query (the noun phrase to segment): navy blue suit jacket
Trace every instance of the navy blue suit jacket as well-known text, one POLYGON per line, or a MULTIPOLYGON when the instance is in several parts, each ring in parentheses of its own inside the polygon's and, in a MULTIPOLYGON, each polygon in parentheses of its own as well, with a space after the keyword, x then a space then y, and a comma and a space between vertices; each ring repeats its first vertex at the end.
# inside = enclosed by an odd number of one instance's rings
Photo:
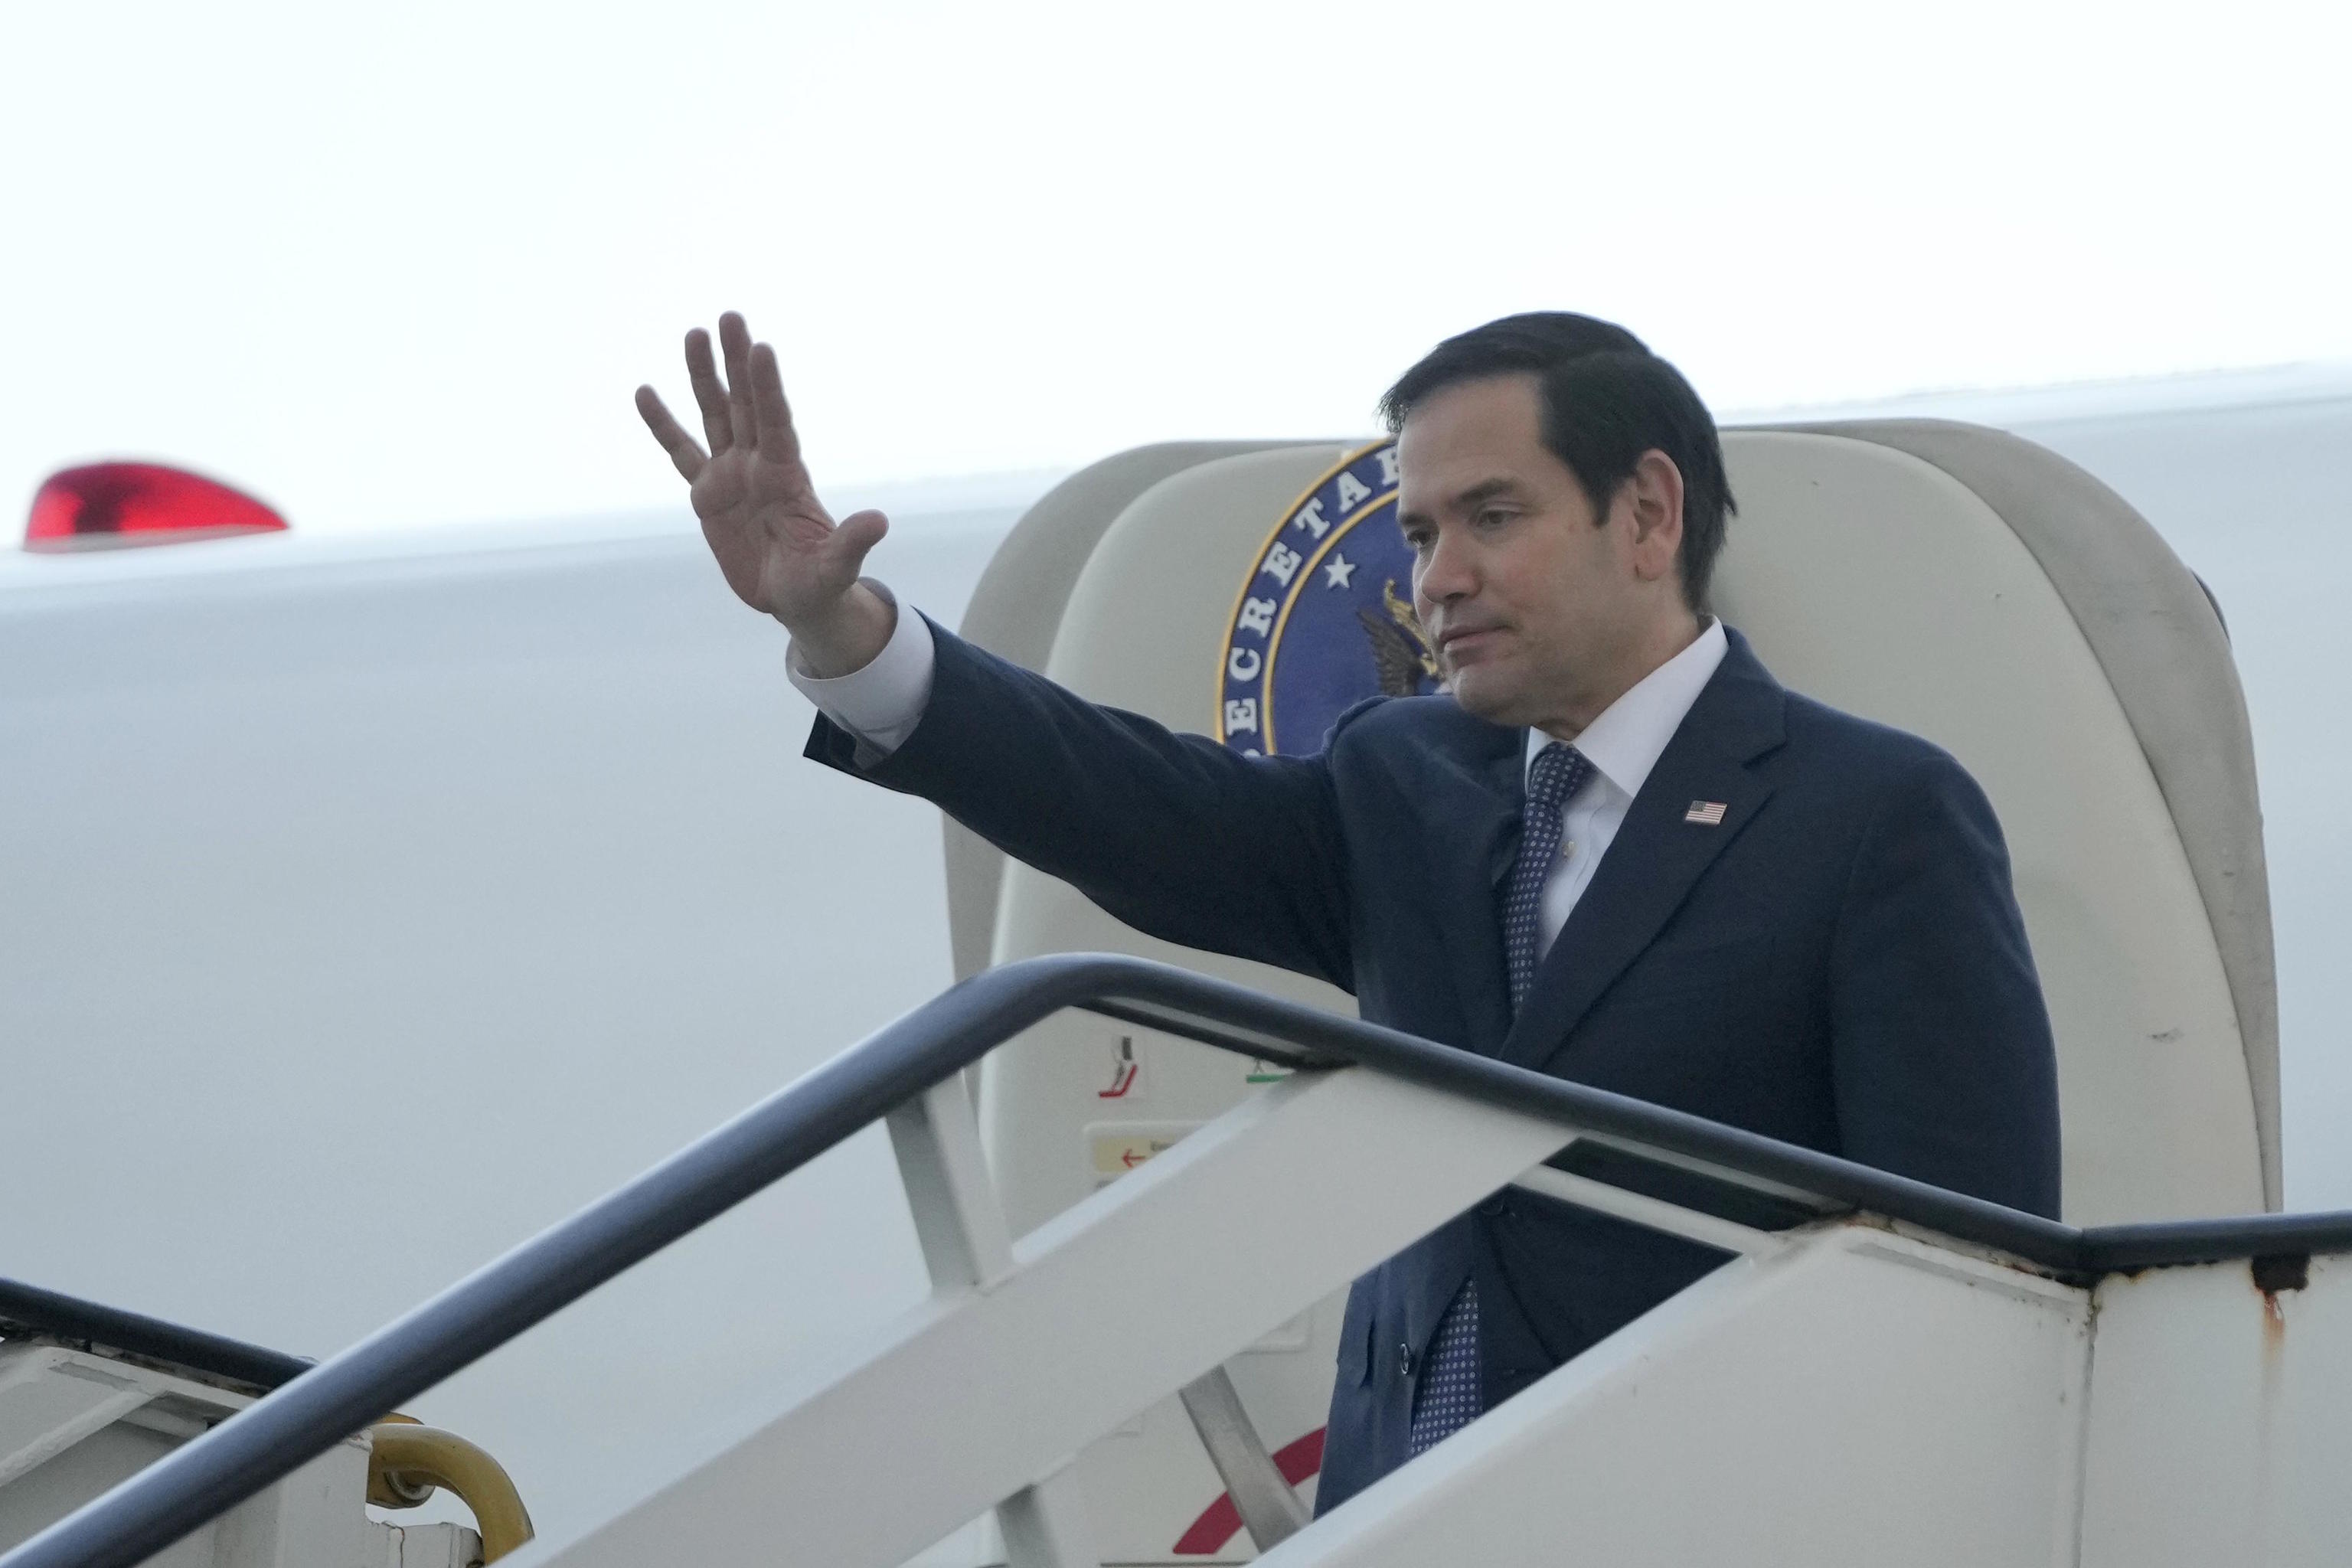
MULTIPOLYGON (((887 786, 927 797, 1012 856, 1071 883, 1119 920, 1162 939, 1298 970, 1354 993, 1363 1017, 1461 1048, 1654 1102, 2047 1216, 2059 1212, 2058 1110, 2052 1037, 1996 818, 1981 791, 1952 757, 1918 738, 1837 711, 1780 688, 1738 634, 1636 797, 1515 1019, 1509 1004, 1497 905, 1519 831, 1526 731, 1486 723, 1444 697, 1371 700, 1343 716, 1320 755, 1252 759, 1133 714, 1097 706, 936 628, 937 658, 929 707, 902 747, 862 769, 852 737, 820 718, 808 754, 887 786), (1720 826, 1685 821, 1693 801, 1725 803, 1720 826)), ((1414 1380, 1439 1316, 1467 1278, 1478 1280, 1484 1394, 1490 1408, 1721 1263, 1722 1253, 1507 1188, 1357 1280, 1347 1307, 1318 1502, 1326 1510, 1404 1460, 1414 1380)))

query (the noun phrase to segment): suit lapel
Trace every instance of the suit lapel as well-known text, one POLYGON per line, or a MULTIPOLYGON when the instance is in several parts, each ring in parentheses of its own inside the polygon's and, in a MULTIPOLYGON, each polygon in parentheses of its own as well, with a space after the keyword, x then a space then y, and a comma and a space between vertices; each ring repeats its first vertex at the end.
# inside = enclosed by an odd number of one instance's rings
POLYGON ((1439 901, 1437 919, 1461 1007, 1465 1034, 1462 1044, 1489 1056, 1498 1051, 1509 1023, 1508 984, 1499 926, 1497 888, 1508 872, 1516 848, 1523 797, 1525 731, 1473 721, 1473 740, 1461 752, 1440 755, 1437 787, 1422 795, 1424 826, 1421 839, 1431 858, 1428 879, 1439 901))
POLYGON ((1651 772, 1591 881, 1545 960, 1502 1048, 1504 1060, 1536 1068, 1550 1058, 1611 984, 1649 946, 1706 869, 1762 807, 1773 786, 1747 765, 1780 743, 1785 696, 1735 631, 1724 658, 1651 772), (1720 824, 1685 820, 1695 803, 1720 803, 1725 808, 1720 824))

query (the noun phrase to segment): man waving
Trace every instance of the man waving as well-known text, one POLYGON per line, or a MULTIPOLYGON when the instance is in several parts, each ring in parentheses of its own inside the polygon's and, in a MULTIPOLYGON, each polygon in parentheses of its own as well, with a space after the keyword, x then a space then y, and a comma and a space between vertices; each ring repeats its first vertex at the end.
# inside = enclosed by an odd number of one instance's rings
MULTIPOLYGON (((877 512, 833 520, 802 465, 772 351, 722 317, 723 381, 705 333, 686 342, 708 452, 643 388, 638 406, 691 487, 694 508, 730 587, 792 633, 791 677, 822 710, 807 752, 824 763, 933 801, 978 833, 1155 937, 1295 969, 1352 991, 1367 1020, 2049 1216, 2058 1213, 2058 1120, 2053 1040, 1992 809, 1958 763, 1927 742, 1786 691, 1707 603, 1732 502, 1715 424, 1685 379, 1621 327, 1561 312, 1491 321, 1442 343, 1391 386, 1381 405, 1399 442, 1399 523, 1413 553, 1412 600, 1448 686, 1444 695, 1378 700, 1348 711, 1317 755, 1252 757, 1080 698, 954 637, 858 574, 887 523, 877 512)), ((1327 1510, 1717 1266, 1707 1248, 1507 1189, 1359 1279, 1345 1320, 1318 1506, 1327 1510)))

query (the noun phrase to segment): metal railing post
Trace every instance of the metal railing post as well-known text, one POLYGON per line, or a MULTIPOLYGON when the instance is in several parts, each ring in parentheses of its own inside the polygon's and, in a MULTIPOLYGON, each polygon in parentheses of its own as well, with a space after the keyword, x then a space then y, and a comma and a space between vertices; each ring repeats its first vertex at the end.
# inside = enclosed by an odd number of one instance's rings
POLYGON ((1013 1495, 999 1505, 998 1513, 1006 1545, 1010 1568, 1098 1568, 1101 1560, 1096 1550, 1074 1460, 1067 1460, 1047 1478, 1013 1495))
MULTIPOLYGON (((935 1294, 989 1289, 1013 1270, 1009 1224, 983 1158, 973 1106, 962 1075, 957 1074, 899 1105, 886 1119, 935 1294)), ((1012 1568, 1099 1568, 1082 1495, 1067 1459, 1051 1476, 1003 1500, 997 1510, 1012 1568)))
POLYGON ((1263 1553, 1304 1527, 1311 1518, 1304 1503, 1283 1475, 1246 1413, 1227 1371, 1221 1365, 1179 1391, 1181 1402, 1255 1547, 1263 1553))
POLYGON ((890 1110, 886 1121, 934 1291, 944 1293, 988 1287, 1009 1273, 1013 1267, 1008 1223, 982 1152, 975 1114, 962 1076, 958 1073, 890 1110))

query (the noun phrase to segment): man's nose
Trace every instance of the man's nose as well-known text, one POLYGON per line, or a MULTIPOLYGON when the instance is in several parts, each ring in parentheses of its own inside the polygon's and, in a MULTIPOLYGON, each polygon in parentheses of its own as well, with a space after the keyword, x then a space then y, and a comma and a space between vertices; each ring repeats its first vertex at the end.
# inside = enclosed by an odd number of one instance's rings
POLYGON ((1416 579, 1416 592, 1430 604, 1448 603, 1464 597, 1475 589, 1475 577, 1465 548, 1442 532, 1434 541, 1416 579))

